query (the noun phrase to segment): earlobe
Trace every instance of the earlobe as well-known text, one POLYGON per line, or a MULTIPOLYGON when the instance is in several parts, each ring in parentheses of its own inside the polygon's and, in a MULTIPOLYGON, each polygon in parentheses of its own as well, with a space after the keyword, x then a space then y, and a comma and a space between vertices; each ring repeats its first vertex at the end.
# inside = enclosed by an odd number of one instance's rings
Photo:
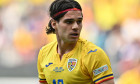
POLYGON ((51 22, 52 28, 56 29, 56 21, 53 19, 51 19, 51 22))

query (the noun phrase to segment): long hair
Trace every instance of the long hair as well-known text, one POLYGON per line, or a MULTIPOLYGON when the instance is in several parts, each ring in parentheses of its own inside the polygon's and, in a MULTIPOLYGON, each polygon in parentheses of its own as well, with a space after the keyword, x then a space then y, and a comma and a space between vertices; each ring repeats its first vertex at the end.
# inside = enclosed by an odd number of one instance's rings
MULTIPOLYGON (((50 17, 58 22, 59 22, 60 18, 62 18, 67 12, 62 13, 54 17, 55 14, 61 11, 72 8, 76 8, 81 10, 82 12, 82 9, 80 5, 77 1, 73 0, 55 0, 50 6, 49 11, 50 17)), ((54 33, 55 33, 55 29, 51 26, 51 19, 48 24, 48 27, 46 27, 46 32, 47 34, 54 33)))

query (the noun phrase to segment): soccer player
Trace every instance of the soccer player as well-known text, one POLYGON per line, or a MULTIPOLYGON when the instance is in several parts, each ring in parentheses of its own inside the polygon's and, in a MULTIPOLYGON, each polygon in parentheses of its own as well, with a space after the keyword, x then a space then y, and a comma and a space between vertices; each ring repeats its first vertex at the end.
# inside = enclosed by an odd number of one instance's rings
POLYGON ((82 22, 83 18, 82 9, 80 5, 77 1, 73 0, 55 0, 51 5, 49 10, 51 18, 52 18, 49 23, 49 27, 47 29, 47 34, 53 33, 56 34, 57 40, 46 45, 41 48, 38 57, 38 62, 37 67, 38 65, 38 73, 40 80, 40 84, 114 84, 113 75, 109 58, 108 57, 103 50, 92 43, 85 40, 81 38, 79 38, 82 27, 82 22))

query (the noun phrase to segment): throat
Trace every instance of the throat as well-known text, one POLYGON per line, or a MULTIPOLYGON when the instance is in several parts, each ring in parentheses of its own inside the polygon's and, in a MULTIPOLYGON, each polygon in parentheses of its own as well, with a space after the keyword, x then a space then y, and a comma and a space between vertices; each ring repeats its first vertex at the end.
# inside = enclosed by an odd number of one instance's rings
POLYGON ((59 44, 57 46, 57 53, 58 53, 60 57, 60 61, 62 59, 63 55, 68 53, 73 50, 76 45, 77 44, 67 44, 63 45, 59 44))

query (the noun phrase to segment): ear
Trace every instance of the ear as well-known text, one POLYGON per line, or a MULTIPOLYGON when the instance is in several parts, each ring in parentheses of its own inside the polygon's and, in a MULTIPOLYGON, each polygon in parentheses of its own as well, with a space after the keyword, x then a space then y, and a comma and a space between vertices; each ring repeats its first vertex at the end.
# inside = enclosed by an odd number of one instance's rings
POLYGON ((58 28, 55 26, 57 25, 57 21, 53 19, 52 18, 51 23, 51 24, 54 29, 58 28))

